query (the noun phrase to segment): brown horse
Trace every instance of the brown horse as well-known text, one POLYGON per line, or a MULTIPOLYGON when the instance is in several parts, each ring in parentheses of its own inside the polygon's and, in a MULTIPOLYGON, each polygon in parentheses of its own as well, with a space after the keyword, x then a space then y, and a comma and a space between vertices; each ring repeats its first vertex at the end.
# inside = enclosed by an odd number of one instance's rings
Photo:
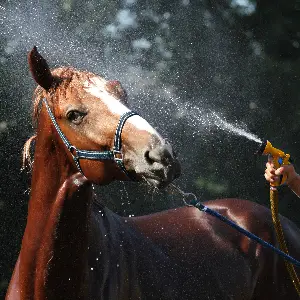
MULTIPOLYGON (((144 180, 156 187, 163 188, 180 174, 180 166, 171 148, 146 121, 126 108, 126 93, 117 81, 108 81, 91 73, 78 71, 72 68, 60 68, 50 71, 46 62, 34 48, 29 55, 29 64, 33 77, 39 85, 36 91, 34 105, 34 118, 37 124, 37 129, 28 217, 20 254, 8 290, 7 299, 104 299, 108 300, 167 299, 297 299, 297 295, 286 271, 283 260, 269 250, 262 247, 213 217, 192 207, 183 207, 147 216, 132 218, 122 218, 107 209, 93 194, 91 182, 101 185, 107 184, 114 180, 144 180)), ((223 199, 209 202, 205 204, 233 220, 239 225, 275 245, 276 241, 269 210, 257 204, 237 199, 223 199)), ((300 258, 300 231, 291 221, 281 218, 291 255, 300 258)), ((29 160, 30 139, 25 146, 25 160, 29 160)))

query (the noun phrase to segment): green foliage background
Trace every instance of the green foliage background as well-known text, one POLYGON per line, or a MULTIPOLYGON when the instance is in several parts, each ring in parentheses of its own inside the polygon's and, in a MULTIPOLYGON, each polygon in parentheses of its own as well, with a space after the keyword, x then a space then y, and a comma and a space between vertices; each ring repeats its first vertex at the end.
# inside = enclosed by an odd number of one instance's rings
MULTIPOLYGON (((194 192, 203 200, 225 197, 235 197, 248 199, 268 206, 268 188, 263 177, 265 159, 253 156, 258 144, 242 137, 219 130, 209 130, 203 113, 196 117, 197 112, 215 112, 231 123, 239 125, 263 139, 267 138, 276 146, 283 149, 294 157, 296 168, 300 153, 300 5, 300 1, 266 0, 214 0, 141 1, 133 0, 116 1, 98 0, 83 1, 75 0, 55 1, 37 0, 18 2, 1 0, 0 5, 0 213, 0 293, 4 294, 19 251, 26 220, 30 175, 20 172, 22 145, 33 132, 31 124, 31 100, 34 84, 29 74, 26 59, 27 52, 35 45, 48 60, 51 67, 70 65, 102 74, 109 79, 119 79, 128 91, 131 106, 137 110, 174 144, 182 163, 183 175, 177 182, 183 190, 194 192)), ((149 213, 181 205, 180 199, 168 195, 164 192, 157 193, 134 183, 114 183, 97 191, 110 208, 122 215, 136 215, 149 213)), ((300 200, 284 186, 281 191, 280 211, 300 226, 300 200)))

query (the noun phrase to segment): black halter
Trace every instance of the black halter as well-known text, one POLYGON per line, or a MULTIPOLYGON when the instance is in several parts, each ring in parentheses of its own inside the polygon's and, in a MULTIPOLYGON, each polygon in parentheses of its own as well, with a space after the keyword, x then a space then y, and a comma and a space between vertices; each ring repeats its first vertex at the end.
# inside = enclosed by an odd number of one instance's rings
POLYGON ((71 144, 63 133, 56 121, 55 117, 50 108, 47 102, 46 98, 43 98, 42 102, 44 102, 49 115, 52 122, 57 132, 61 138, 67 148, 70 152, 79 171, 84 175, 80 165, 79 159, 100 160, 114 160, 120 168, 129 178, 134 179, 128 172, 125 167, 123 160, 123 154, 121 150, 122 144, 121 135, 123 127, 127 119, 135 115, 139 115, 135 112, 129 111, 121 115, 119 122, 116 129, 114 140, 114 146, 112 151, 100 151, 102 152, 97 151, 83 150, 78 149, 73 145, 71 144))

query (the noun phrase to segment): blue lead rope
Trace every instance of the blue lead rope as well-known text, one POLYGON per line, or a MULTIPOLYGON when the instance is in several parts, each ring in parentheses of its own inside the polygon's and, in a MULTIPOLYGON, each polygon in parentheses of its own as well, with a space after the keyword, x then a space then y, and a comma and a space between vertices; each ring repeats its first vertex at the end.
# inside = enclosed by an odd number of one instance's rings
POLYGON ((192 200, 190 204, 195 207, 199 209, 199 210, 207 213, 215 217, 224 222, 238 231, 244 235, 262 245, 263 247, 268 248, 272 250, 287 261, 288 261, 297 266, 300 267, 300 261, 297 260, 279 249, 275 247, 271 244, 267 242, 255 235, 241 227, 234 222, 215 211, 202 204, 200 201, 196 200, 192 200))

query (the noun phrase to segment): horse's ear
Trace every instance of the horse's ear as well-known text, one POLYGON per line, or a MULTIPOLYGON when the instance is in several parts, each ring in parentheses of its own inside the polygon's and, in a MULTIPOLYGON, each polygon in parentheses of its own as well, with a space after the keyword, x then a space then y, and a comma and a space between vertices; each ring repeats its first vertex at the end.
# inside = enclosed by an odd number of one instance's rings
POLYGON ((50 69, 45 59, 41 56, 37 50, 36 46, 34 46, 32 50, 29 52, 28 57, 29 68, 34 79, 37 83, 38 84, 46 90, 49 90, 52 85, 53 85, 55 80, 51 73, 50 69))

